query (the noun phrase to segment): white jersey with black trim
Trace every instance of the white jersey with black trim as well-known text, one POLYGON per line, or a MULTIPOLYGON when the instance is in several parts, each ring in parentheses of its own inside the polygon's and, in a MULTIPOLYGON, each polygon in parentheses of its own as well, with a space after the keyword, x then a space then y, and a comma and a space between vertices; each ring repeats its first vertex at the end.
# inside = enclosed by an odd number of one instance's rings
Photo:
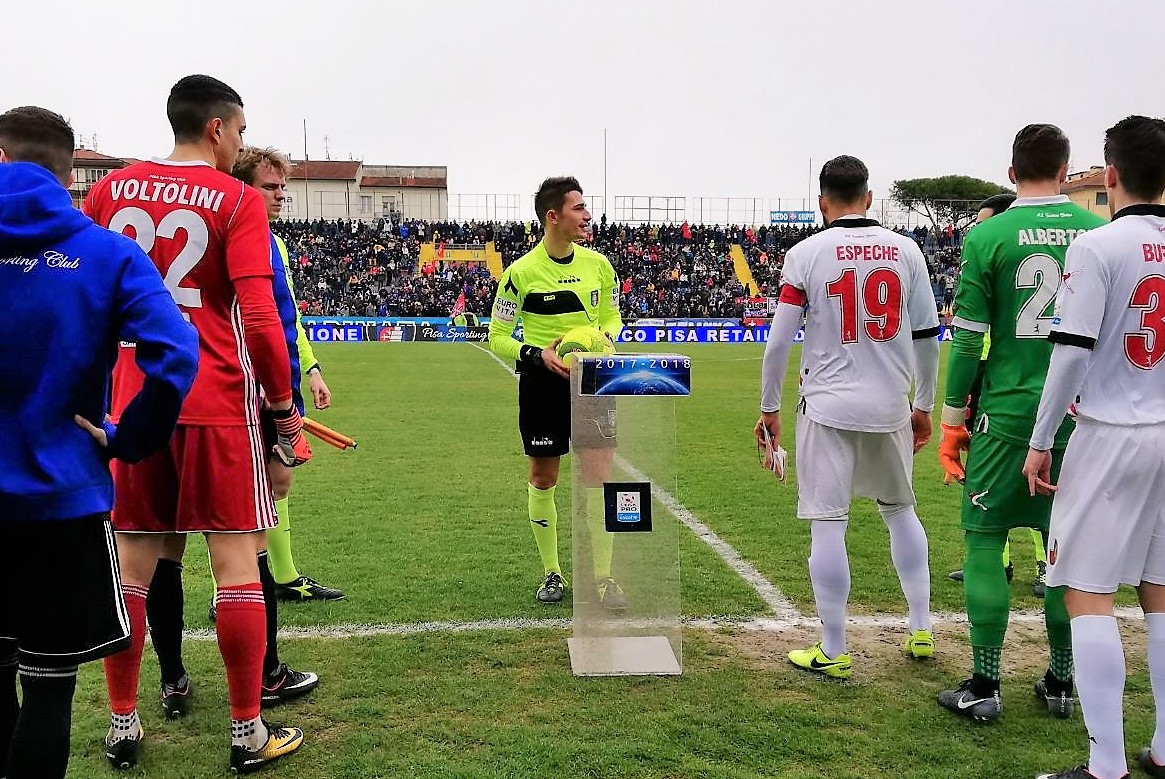
POLYGON ((1054 343, 1072 345, 1092 350, 1074 408, 1078 417, 1115 425, 1144 425, 1165 423, 1165 231, 1165 206, 1149 204, 1131 206, 1118 212, 1111 223, 1077 237, 1068 250, 1049 339, 1054 343))
POLYGON ((915 374, 914 338, 936 338, 938 331, 937 309, 925 260, 916 242, 863 217, 849 216, 831 222, 829 228, 796 244, 787 253, 782 273, 782 302, 800 302, 806 309, 805 335, 800 370, 800 394, 807 417, 834 428, 868 432, 890 432, 900 429, 909 419, 911 405, 908 397, 915 374), (793 301, 797 289, 804 295, 793 301))

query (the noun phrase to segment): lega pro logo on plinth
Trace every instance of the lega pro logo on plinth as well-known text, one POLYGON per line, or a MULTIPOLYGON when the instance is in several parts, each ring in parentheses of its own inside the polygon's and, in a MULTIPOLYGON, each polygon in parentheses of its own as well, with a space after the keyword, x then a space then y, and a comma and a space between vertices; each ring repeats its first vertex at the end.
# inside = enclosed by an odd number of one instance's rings
POLYGON ((605 530, 614 533, 637 532, 652 532, 651 503, 651 488, 649 482, 606 482, 604 486, 605 510, 605 530))

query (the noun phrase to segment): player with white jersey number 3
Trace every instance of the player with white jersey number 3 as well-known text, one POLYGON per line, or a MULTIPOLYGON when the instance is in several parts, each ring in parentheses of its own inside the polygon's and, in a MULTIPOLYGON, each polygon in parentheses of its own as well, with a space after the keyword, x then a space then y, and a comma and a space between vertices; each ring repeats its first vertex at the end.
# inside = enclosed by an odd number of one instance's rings
POLYGON ((789 660, 799 667, 837 678, 849 677, 852 663, 846 649, 845 628, 850 572, 844 537, 854 494, 874 499, 891 535, 891 555, 909 606, 910 635, 905 650, 916 658, 933 656, 927 536, 913 508, 912 457, 929 440, 939 359, 937 310, 924 257, 915 241, 884 228, 865 216, 871 202, 866 165, 854 157, 842 156, 827 162, 820 173, 820 206, 828 228, 794 246, 786 255, 779 301, 764 355, 761 388, 761 418, 754 429, 759 441, 779 441, 781 396, 793 338, 806 316, 796 431, 798 517, 811 521, 812 549, 809 561, 810 576, 823 629, 822 641, 807 649, 789 652, 789 660), (914 384, 913 404, 908 398, 914 384))
MULTIPOLYGON (((112 715, 105 753, 115 768, 133 767, 143 735, 137 710, 137 687, 145 628, 146 599, 158 560, 173 533, 205 532, 217 584, 217 632, 226 670, 231 713, 231 767, 245 773, 298 748, 304 735, 298 729, 268 728, 259 715, 266 618, 256 558, 256 535, 277 524, 259 425, 259 384, 275 416, 279 439, 275 452, 289 465, 303 463, 312 456, 301 431, 302 421, 292 402, 288 352, 273 295, 271 254, 266 211, 261 195, 229 174, 243 145, 244 120, 241 97, 225 83, 200 74, 182 79, 171 90, 166 111, 174 132, 175 148, 168 158, 139 163, 108 175, 91 190, 84 208, 98 223, 132 236, 153 261, 183 313, 199 333, 200 366, 169 448, 134 465, 113 465, 116 499, 113 515, 132 640, 130 648, 105 660, 112 715)), ((141 384, 130 346, 124 347, 114 372, 112 411, 116 417, 141 384)))
POLYGON ((1113 608, 1114 594, 1121 584, 1136 586, 1148 633, 1148 664, 1156 712, 1156 728, 1149 746, 1137 753, 1137 764, 1150 777, 1165 777, 1165 363, 1165 270, 1161 250, 1165 243, 1165 121, 1134 115, 1117 123, 1106 132, 1104 181, 1113 221, 1076 238, 1068 250, 1049 340, 1054 344, 1023 471, 1030 494, 1055 492, 1049 531, 1048 586, 1065 587, 1078 695, 1089 738, 1088 763, 1041 779, 1121 779, 1128 776, 1123 728, 1124 650, 1113 608), (1052 456, 1057 430, 1071 405, 1077 426, 1067 444, 1056 486, 1052 456))

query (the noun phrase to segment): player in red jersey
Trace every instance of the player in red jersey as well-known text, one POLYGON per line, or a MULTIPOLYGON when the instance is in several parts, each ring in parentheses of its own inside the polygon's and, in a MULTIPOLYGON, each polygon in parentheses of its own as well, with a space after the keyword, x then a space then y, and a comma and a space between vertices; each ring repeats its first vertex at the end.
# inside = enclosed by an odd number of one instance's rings
MULTIPOLYGON (((243 145, 245 123, 240 96, 231 87, 209 76, 195 75, 181 79, 172 89, 166 106, 176 143, 170 156, 114 171, 91 190, 84 208, 98 223, 131 236, 149 254, 177 303, 199 334, 200 366, 169 448, 132 466, 114 466, 116 498, 113 521, 117 531, 123 588, 131 621, 131 647, 105 661, 112 716, 105 752, 115 768, 135 766, 142 736, 136 704, 148 589, 158 558, 175 533, 205 532, 217 583, 218 641, 226 668, 231 712, 231 767, 245 773, 300 747, 304 734, 297 728, 269 728, 260 717, 260 689, 265 640, 265 611, 255 553, 258 534, 275 525, 276 520, 258 420, 259 404, 256 382, 262 385, 280 433, 275 452, 289 465, 303 463, 312 456, 301 431, 302 420, 292 403, 287 350, 272 293, 272 271, 266 213, 260 194, 228 175, 243 145)), ((114 373, 113 413, 116 418, 142 382, 132 359, 132 345, 125 345, 114 373)))

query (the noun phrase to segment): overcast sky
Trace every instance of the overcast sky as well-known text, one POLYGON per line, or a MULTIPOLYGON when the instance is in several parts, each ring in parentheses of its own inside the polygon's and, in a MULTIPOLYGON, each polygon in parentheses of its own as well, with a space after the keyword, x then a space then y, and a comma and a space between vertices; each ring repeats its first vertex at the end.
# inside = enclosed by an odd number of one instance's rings
POLYGON ((397 0, 393 3, 307 0, 176 3, 136 0, 95 0, 83 3, 19 3, 4 10, 5 41, 0 50, 0 108, 36 103, 61 112, 105 154, 164 157, 171 145, 163 106, 170 86, 183 75, 202 71, 231 83, 245 98, 249 142, 303 155, 305 118, 310 158, 323 159, 327 134, 332 158, 401 165, 448 165, 450 193, 531 193, 546 174, 574 173, 590 195, 603 192, 603 128, 608 130, 608 193, 614 195, 805 197, 810 167, 841 153, 856 154, 868 163, 877 196, 895 179, 960 172, 1005 183, 1011 138, 1023 124, 1038 121, 1057 123, 1073 141, 1073 170, 1100 163, 1103 130, 1128 113, 1165 115, 1165 2, 1158 0, 857 1, 603 0, 576 2, 397 0))

